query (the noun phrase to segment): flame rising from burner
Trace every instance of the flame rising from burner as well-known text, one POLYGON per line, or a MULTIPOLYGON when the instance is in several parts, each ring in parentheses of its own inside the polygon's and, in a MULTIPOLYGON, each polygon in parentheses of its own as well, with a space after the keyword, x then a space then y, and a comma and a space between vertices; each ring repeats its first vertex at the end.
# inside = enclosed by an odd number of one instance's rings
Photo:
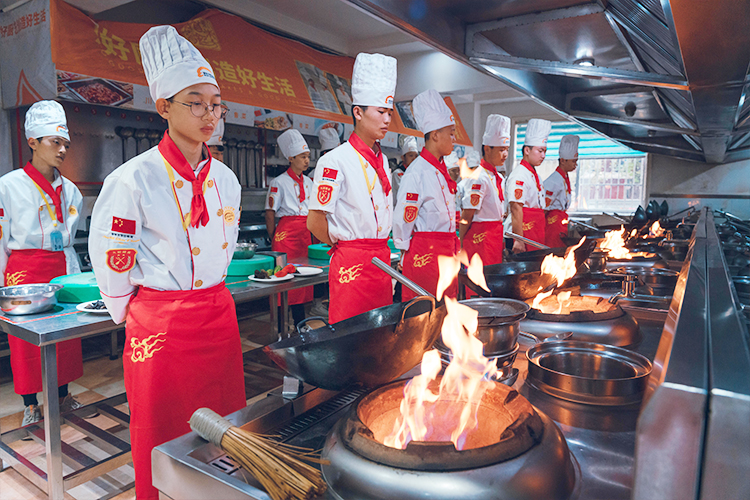
MULTIPOLYGON (((553 254, 547 255, 542 262, 541 267, 541 276, 551 276, 556 283, 555 288, 561 286, 568 279, 572 277, 576 274, 577 268, 574 251, 582 245, 587 237, 583 237, 578 244, 570 248, 566 252, 565 257, 559 257, 553 254)), ((554 293, 554 288, 550 290, 540 292, 533 300, 532 307, 542 310, 541 302, 554 293)), ((562 295, 568 294, 565 300, 569 300, 570 296, 570 292, 563 292, 556 297, 560 300, 562 295)), ((562 310, 563 305, 561 301, 559 310, 562 310)), ((552 311, 542 311, 546 313, 552 311)))
POLYGON ((625 246, 624 234, 626 229, 622 225, 620 230, 612 230, 605 233, 605 237, 600 246, 603 249, 608 249, 609 251, 608 257, 616 259, 632 259, 628 249, 625 246))
MULTIPOLYGON (((386 446, 404 450, 410 441, 452 442, 458 451, 463 449, 468 433, 477 428, 477 412, 484 393, 494 384, 489 380, 497 374, 496 362, 483 356, 483 344, 476 336, 478 325, 478 314, 476 310, 461 304, 449 297, 445 297, 447 313, 442 326, 442 342, 452 351, 453 357, 441 379, 437 394, 433 390, 441 368, 440 355, 436 349, 426 352, 422 359, 421 374, 409 381, 404 388, 404 398, 400 406, 400 416, 395 420, 392 433, 383 441, 386 446)), ((463 251, 459 258, 447 257, 438 260, 440 272, 438 291, 438 297, 446 290, 440 284, 450 283, 456 278, 461 261, 469 261, 463 251)), ((481 274, 481 283, 484 283, 481 258, 472 258, 469 268, 474 282, 479 284, 477 273, 481 274)))
POLYGON ((649 229, 649 237, 661 237, 665 235, 665 231, 660 225, 659 221, 655 221, 649 229))

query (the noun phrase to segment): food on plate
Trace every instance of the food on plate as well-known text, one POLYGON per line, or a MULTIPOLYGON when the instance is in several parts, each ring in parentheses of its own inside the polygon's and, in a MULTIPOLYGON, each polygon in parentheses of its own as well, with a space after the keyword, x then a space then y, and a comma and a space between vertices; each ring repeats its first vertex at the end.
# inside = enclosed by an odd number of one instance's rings
POLYGON ((264 269, 257 269, 259 270, 255 270, 254 275, 255 278, 260 279, 270 279, 270 275, 268 271, 264 269))
POLYGON ((99 82, 95 82, 79 88, 75 90, 85 99, 89 102, 105 104, 111 104, 119 101, 123 99, 123 96, 110 88, 99 82))
POLYGON ((297 268, 292 264, 287 264, 282 270, 287 272, 288 273, 293 273, 297 272, 297 268))
POLYGON ((289 273, 285 268, 278 271, 274 274, 277 278, 281 278, 287 276, 289 273))
POLYGON ((106 309, 106 307, 105 303, 101 300, 97 300, 84 306, 84 309, 97 310, 102 310, 106 309))

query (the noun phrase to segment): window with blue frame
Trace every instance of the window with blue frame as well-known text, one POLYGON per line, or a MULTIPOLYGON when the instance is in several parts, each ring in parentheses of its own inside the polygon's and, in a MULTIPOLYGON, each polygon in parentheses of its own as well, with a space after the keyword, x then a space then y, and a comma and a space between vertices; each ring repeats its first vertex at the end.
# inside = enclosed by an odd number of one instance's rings
MULTIPOLYGON (((545 161, 538 169, 541 180, 547 177, 558 167, 558 150, 562 136, 571 134, 580 136, 578 168, 570 174, 573 197, 569 213, 633 212, 644 203, 647 160, 646 154, 623 146, 603 136, 572 122, 553 122, 545 161)), ((516 125, 514 160, 514 168, 521 162, 526 123, 516 125)))

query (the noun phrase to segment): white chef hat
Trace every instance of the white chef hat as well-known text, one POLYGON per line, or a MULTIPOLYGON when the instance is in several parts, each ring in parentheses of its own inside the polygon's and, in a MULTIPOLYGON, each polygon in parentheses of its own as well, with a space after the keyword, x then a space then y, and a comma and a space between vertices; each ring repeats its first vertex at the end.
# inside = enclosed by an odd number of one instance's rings
POLYGON ((397 64, 395 58, 379 54, 359 53, 355 60, 352 78, 352 97, 353 105, 383 107, 392 109, 397 77, 397 64))
POLYGON ((70 140, 64 108, 58 102, 50 100, 45 100, 34 103, 25 114, 25 134, 27 139, 32 138, 39 138, 47 136, 58 136, 70 140))
POLYGON ((214 73, 209 63, 195 47, 186 39, 180 35, 174 27, 166 25, 152 27, 140 39, 140 46, 141 60, 149 87, 150 94, 154 102, 160 98, 168 99, 187 87, 201 83, 209 83, 218 86, 214 73))
POLYGON ((336 129, 332 127, 328 127, 320 130, 318 136, 321 146, 321 150, 324 151, 330 150, 340 145, 340 140, 339 135, 336 129))
POLYGON ((452 112, 438 92, 432 88, 421 93, 414 98, 412 105, 414 116, 420 131, 426 134, 447 126, 455 125, 455 119, 452 112))
POLYGON ((575 135, 566 135, 561 138, 559 150, 559 158, 565 160, 578 159, 578 145, 580 140, 579 136, 575 135))
POLYGON ((409 152, 414 152, 419 154, 419 150, 417 138, 413 136, 406 136, 401 147, 401 154, 402 156, 409 152))
POLYGON ((289 129, 283 133, 278 137, 277 141, 282 153, 286 159, 293 157, 305 152, 309 152, 309 148, 301 133, 295 129, 289 129))
POLYGON ((471 151, 467 156, 466 158, 467 162, 467 166, 470 168, 474 168, 478 167, 481 163, 481 156, 479 152, 477 151, 471 151))
POLYGON ((210 139, 206 143, 208 146, 215 145, 219 146, 223 144, 222 140, 225 128, 224 121, 223 119, 220 119, 217 124, 214 130, 210 139))
POLYGON ((487 117, 484 135, 483 134, 482 145, 493 147, 506 147, 510 145, 510 135, 511 121, 508 117, 496 114, 492 114, 487 117))
POLYGON ((540 119, 531 119, 528 123, 525 136, 524 146, 542 146, 546 147, 548 137, 551 131, 551 121, 540 119))
POLYGON ((447 168, 447 169, 456 168, 460 165, 458 165, 459 159, 457 153, 453 150, 450 155, 443 156, 443 160, 447 168))

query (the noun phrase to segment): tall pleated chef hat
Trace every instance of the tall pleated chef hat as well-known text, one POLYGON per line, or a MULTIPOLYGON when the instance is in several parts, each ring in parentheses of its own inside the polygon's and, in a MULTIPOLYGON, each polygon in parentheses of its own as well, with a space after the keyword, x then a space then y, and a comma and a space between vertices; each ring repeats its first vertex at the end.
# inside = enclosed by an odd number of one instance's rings
POLYGON ((559 150, 559 158, 567 160, 576 159, 578 158, 578 147, 580 139, 578 135, 566 135, 561 138, 559 150))
POLYGON ((286 159, 293 157, 305 152, 309 152, 309 148, 302 134, 297 129, 289 129, 280 135, 277 140, 279 146, 286 159))
POLYGON ((418 154, 420 153, 417 138, 413 136, 406 136, 401 147, 401 154, 402 156, 409 152, 414 152, 418 154))
POLYGON ((65 112, 62 106, 58 102, 50 100, 45 100, 34 103, 25 114, 25 135, 27 139, 32 138, 39 138, 47 136, 58 136, 70 140, 67 124, 65 112))
POLYGON ((456 152, 452 151, 450 155, 443 156, 443 160, 445 164, 447 169, 455 168, 459 168, 458 161, 459 163, 459 158, 456 152))
POLYGON ((214 130, 210 139, 205 143, 209 146, 214 145, 219 146, 223 145, 222 140, 225 128, 224 121, 223 119, 220 119, 217 124, 214 130))
POLYGON ((471 151, 467 156, 467 166, 470 168, 474 168, 478 167, 481 163, 481 154, 477 151, 471 151))
POLYGON ((551 131, 551 121, 540 119, 531 119, 528 123, 525 136, 524 146, 542 146, 546 147, 548 138, 551 131))
POLYGON ((158 98, 168 99, 182 90, 195 84, 208 83, 218 86, 214 73, 209 63, 195 47, 186 39, 180 35, 174 27, 166 25, 152 27, 142 36, 139 43, 142 63, 149 88, 150 94, 155 103, 158 98))
POLYGON ((492 114, 487 117, 484 135, 483 134, 482 145, 493 147, 508 147, 510 144, 510 139, 511 119, 505 116, 496 114, 492 114))
POLYGON ((412 107, 415 119, 421 132, 426 134, 447 126, 455 125, 455 119, 452 112, 438 92, 433 89, 428 89, 415 97, 412 103, 412 107))
POLYGON ((397 64, 395 58, 379 54, 359 53, 355 60, 352 78, 352 97, 353 105, 383 107, 392 109, 397 77, 397 64))
POLYGON ((340 145, 340 140, 339 135, 336 129, 332 127, 327 127, 329 128, 324 128, 319 131, 318 136, 321 146, 321 151, 327 151, 335 148, 340 145))

